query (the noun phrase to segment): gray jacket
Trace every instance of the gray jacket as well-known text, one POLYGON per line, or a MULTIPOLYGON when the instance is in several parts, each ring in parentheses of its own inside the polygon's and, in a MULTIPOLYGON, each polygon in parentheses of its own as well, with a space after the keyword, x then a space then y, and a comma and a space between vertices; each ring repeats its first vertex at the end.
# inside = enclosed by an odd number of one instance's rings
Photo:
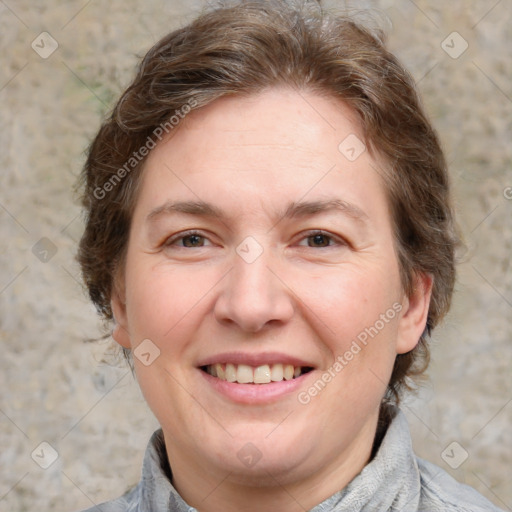
MULTIPOLYGON (((403 413, 398 411, 388 428, 375 457, 345 488, 313 508, 310 512, 497 512, 501 511, 472 488, 457 482, 442 469, 415 456, 413 450, 407 421, 403 413)), ((93 507, 84 512, 197 512, 196 509, 187 505, 172 485, 167 475, 169 471, 161 429, 153 434, 146 451, 142 471, 142 477, 138 485, 124 496, 112 501, 93 507)))

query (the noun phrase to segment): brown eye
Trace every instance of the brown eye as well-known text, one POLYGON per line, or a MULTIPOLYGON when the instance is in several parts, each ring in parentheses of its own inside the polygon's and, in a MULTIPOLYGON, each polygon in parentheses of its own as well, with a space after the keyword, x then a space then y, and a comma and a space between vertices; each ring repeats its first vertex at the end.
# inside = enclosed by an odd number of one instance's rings
POLYGON ((326 247, 330 245, 331 245, 332 239, 331 237, 325 234, 320 233, 308 236, 308 246, 313 247, 326 247))
POLYGON ((198 232, 192 232, 184 232, 177 234, 170 238, 165 242, 165 246, 169 248, 200 248, 212 245, 209 239, 205 236, 198 232))
POLYGON ((313 230, 303 234, 297 245, 302 247, 322 249, 325 248, 333 248, 331 249, 346 247, 348 244, 345 239, 341 238, 341 237, 322 230, 313 230))
POLYGON ((181 238, 182 244, 185 247, 203 247, 205 244, 205 239, 203 236, 195 234, 190 234, 192 235, 188 235, 181 238))

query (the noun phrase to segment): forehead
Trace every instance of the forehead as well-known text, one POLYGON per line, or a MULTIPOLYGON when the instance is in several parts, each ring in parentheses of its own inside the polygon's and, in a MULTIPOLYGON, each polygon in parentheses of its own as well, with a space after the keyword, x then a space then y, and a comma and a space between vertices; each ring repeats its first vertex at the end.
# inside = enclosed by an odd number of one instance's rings
POLYGON ((140 200, 144 201, 146 210, 154 208, 171 200, 216 201, 229 202, 238 208, 261 207, 263 203, 284 201, 288 204, 306 198, 312 201, 341 194, 340 200, 356 204, 368 196, 371 208, 382 206, 385 194, 379 163, 366 151, 357 116, 353 110, 341 101, 303 91, 299 92, 286 89, 272 89, 256 95, 225 97, 188 114, 174 131, 151 152, 145 164, 140 200))
MULTIPOLYGON (((211 151, 215 149, 221 150, 226 144, 232 147, 236 145, 243 146, 246 152, 251 146, 262 155, 261 148, 288 150, 297 153, 298 158, 309 155, 313 157, 335 155, 335 160, 339 155, 339 148, 337 142, 342 142, 347 136, 352 135, 352 140, 362 142, 363 137, 357 113, 345 103, 331 96, 323 96, 307 91, 297 91, 287 88, 270 88, 257 94, 225 96, 204 107, 190 112, 170 135, 169 140, 177 136, 182 141, 196 137, 202 137, 201 148, 211 151), (325 145, 318 144, 323 141, 325 145)), ((190 157, 199 156, 191 154, 190 157)))

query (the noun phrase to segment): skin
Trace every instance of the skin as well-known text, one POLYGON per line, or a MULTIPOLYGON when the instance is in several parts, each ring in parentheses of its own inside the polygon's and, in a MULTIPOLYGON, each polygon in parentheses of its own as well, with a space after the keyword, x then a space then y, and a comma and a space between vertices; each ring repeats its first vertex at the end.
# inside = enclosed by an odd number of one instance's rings
POLYGON ((366 150, 352 163, 337 148, 350 133, 363 139, 355 114, 343 102, 304 91, 282 89, 271 89, 255 95, 224 98, 189 114, 168 140, 161 141, 147 159, 134 213, 125 264, 111 303, 116 317, 115 340, 124 347, 134 349, 147 338, 161 351, 159 357, 146 367, 134 356, 137 377, 146 400, 162 426, 175 487, 188 504, 202 511, 277 510, 287 512, 308 510, 344 487, 369 462, 379 411, 396 355, 413 349, 425 327, 432 282, 428 276, 418 275, 412 297, 406 297, 401 286, 390 215, 379 163, 366 150), (314 367, 293 391, 259 403, 240 403, 219 392, 197 367, 203 360, 225 352, 254 355, 277 352, 302 359, 314 367), (359 333, 373 324, 395 304, 403 307, 308 404, 299 403, 298 392, 305 392, 348 350, 359 333), (353 210, 330 209, 293 216, 283 215, 290 203, 341 200, 363 212, 356 218, 353 210), (223 212, 222 219, 206 214, 175 212, 161 206, 174 202, 206 202, 223 212), (249 236, 255 239, 263 253, 250 264, 235 249, 249 236), (262 456, 253 466, 246 465, 237 454, 244 448, 262 456), (190 229, 197 231, 199 237, 180 238, 190 229), (321 230, 325 234, 315 238, 310 230, 321 230))

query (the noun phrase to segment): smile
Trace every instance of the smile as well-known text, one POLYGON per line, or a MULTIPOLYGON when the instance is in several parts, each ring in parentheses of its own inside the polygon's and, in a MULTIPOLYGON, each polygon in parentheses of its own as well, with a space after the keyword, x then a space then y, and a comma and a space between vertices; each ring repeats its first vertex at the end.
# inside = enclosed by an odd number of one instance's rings
POLYGON ((293 380, 312 370, 311 367, 296 366, 289 364, 265 364, 255 367, 245 364, 220 363, 202 366, 201 370, 223 381, 242 384, 268 384, 272 382, 277 382, 293 380))

